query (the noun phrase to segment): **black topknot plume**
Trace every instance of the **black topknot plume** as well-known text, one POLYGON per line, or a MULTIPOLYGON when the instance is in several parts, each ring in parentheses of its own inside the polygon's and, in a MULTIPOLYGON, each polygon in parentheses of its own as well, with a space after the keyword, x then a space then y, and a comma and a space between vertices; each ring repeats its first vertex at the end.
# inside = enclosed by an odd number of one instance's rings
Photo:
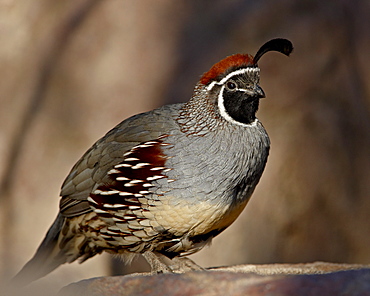
POLYGON ((261 47, 256 54, 253 60, 253 63, 256 64, 262 56, 266 53, 270 51, 276 51, 282 53, 287 56, 293 51, 293 46, 291 42, 289 40, 281 38, 277 38, 271 40, 267 42, 263 45, 261 47))

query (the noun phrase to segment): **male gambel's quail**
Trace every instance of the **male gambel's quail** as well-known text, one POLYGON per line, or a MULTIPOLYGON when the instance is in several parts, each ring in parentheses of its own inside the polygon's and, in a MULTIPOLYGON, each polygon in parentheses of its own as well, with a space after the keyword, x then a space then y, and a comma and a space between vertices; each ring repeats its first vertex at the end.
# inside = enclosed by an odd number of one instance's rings
POLYGON ((168 105, 124 120, 93 145, 72 168, 61 189, 60 212, 34 256, 15 278, 27 283, 46 275, 63 263, 70 263, 78 259, 82 262, 104 251, 115 254, 123 254, 126 259, 133 257, 126 255, 143 254, 155 272, 177 272, 201 268, 185 256, 200 250, 234 221, 245 207, 263 172, 269 152, 269 138, 264 128, 255 115, 259 105, 259 99, 265 96, 259 85, 260 71, 257 62, 263 54, 269 51, 277 51, 289 56, 293 48, 291 42, 285 39, 273 39, 262 46, 254 58, 247 54, 234 54, 217 63, 201 77, 195 88, 192 98, 186 103, 168 105))

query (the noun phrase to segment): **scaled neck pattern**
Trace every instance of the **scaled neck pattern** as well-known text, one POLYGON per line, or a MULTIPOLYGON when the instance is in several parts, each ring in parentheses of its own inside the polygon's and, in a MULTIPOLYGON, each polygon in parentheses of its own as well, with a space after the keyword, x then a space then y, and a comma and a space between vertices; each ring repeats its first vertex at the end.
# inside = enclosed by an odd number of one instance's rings
POLYGON ((247 128, 252 126, 256 126, 259 122, 257 118, 250 124, 244 124, 236 121, 231 118, 226 118, 228 117, 221 113, 224 112, 223 107, 220 107, 220 100, 218 96, 214 100, 210 96, 207 87, 200 83, 198 83, 195 88, 192 98, 186 103, 182 107, 179 111, 179 115, 176 119, 180 126, 181 131, 186 134, 190 135, 203 136, 212 131, 228 128, 235 129, 242 127, 247 128))
POLYGON ((182 106, 182 107, 179 111, 179 115, 176 119, 180 126, 181 131, 186 134, 189 135, 203 136, 212 131, 216 130, 220 125, 222 119, 220 115, 217 111, 217 105, 214 100, 210 97, 208 92, 205 86, 200 83, 198 83, 195 88, 192 98, 182 106))

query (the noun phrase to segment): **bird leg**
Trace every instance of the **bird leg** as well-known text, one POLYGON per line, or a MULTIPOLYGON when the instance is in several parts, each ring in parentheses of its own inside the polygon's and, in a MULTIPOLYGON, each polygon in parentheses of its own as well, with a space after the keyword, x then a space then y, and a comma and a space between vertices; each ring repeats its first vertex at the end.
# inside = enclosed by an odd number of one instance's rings
POLYGON ((152 252, 153 251, 147 251, 142 254, 151 267, 151 268, 152 273, 169 273, 173 272, 171 268, 164 262, 163 261, 165 260, 163 260, 165 256, 161 254, 152 252))
POLYGON ((171 260, 173 264, 171 265, 170 266, 173 272, 180 273, 182 273, 188 271, 198 271, 205 270, 205 269, 197 264, 192 260, 186 257, 175 257, 171 259, 171 260))
POLYGON ((206 270, 200 266, 190 259, 186 257, 175 257, 171 259, 164 255, 160 253, 148 251, 142 254, 149 264, 150 264, 152 273, 183 273, 189 271, 195 271, 206 270))

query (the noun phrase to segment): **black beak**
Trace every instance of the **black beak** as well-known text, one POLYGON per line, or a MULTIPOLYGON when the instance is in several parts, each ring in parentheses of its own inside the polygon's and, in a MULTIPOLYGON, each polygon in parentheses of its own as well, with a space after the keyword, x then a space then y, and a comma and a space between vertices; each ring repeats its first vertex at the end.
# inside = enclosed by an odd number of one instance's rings
POLYGON ((265 98, 265 94, 261 87, 258 85, 256 85, 254 89, 255 96, 259 98, 265 98))

